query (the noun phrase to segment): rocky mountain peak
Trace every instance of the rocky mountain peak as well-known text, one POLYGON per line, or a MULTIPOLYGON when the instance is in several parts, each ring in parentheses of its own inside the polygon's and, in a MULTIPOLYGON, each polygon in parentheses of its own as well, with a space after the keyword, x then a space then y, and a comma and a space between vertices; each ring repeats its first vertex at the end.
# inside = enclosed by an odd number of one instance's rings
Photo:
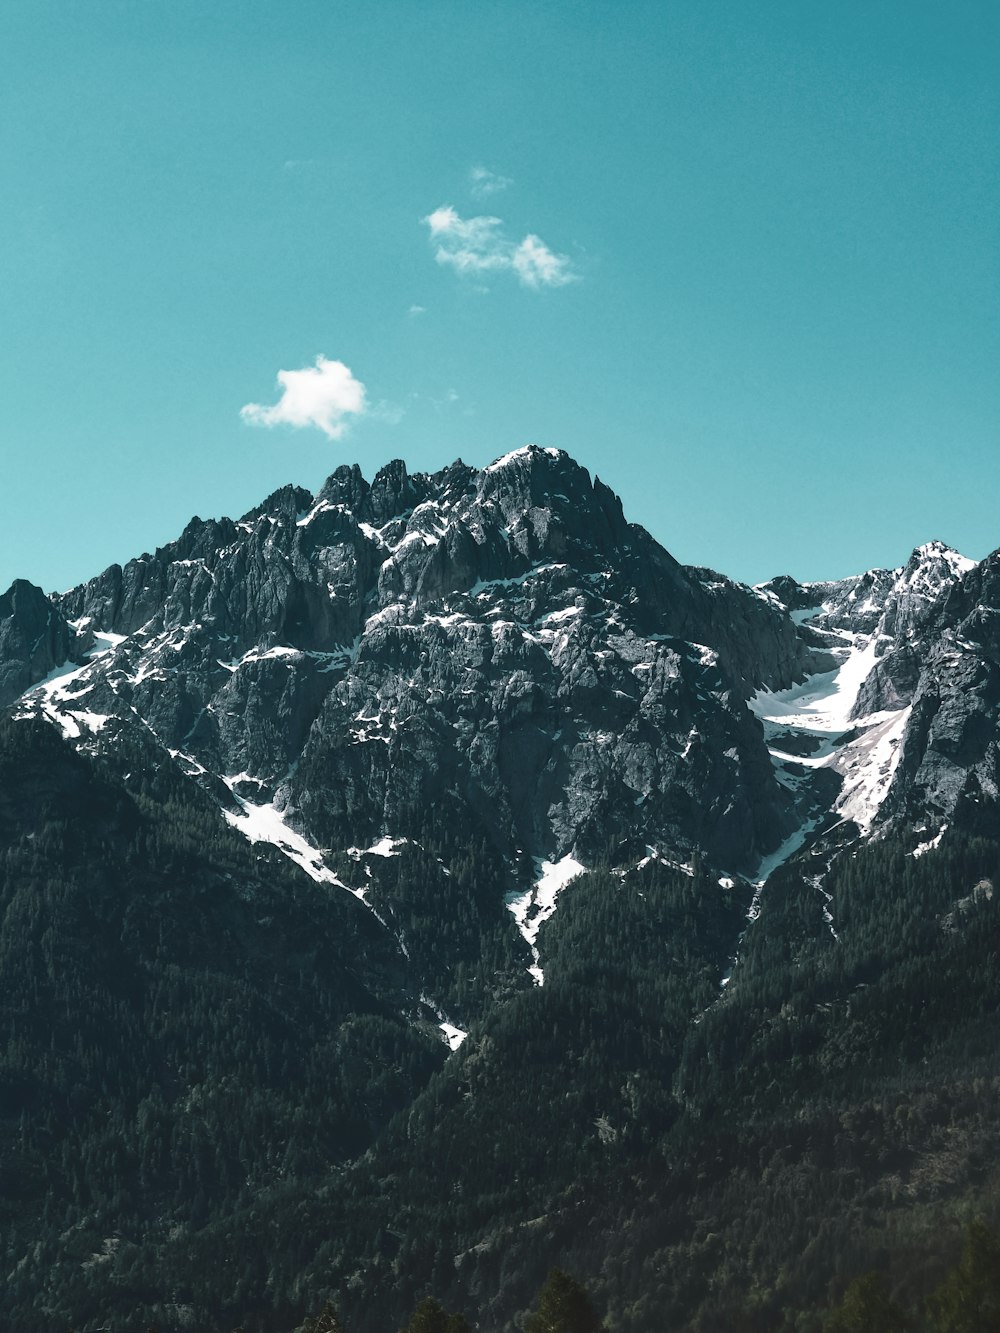
MULTIPOLYGON (((260 504, 242 516, 239 523, 252 524, 262 517, 292 518, 311 507, 313 498, 310 492, 301 487, 289 484, 279 488, 273 492, 260 504)), ((196 518, 191 521, 191 525, 201 525, 202 521, 196 518)))
POLYGON ((16 579, 0 598, 0 705, 7 704, 69 657, 73 635, 65 618, 40 588, 24 579, 16 579))
POLYGON ((27 696, 23 708, 57 722, 69 737, 101 749, 140 720, 168 758, 253 829, 263 819, 318 848, 343 849, 365 838, 414 836, 431 802, 447 797, 456 818, 511 858, 600 854, 611 816, 620 842, 669 847, 686 856, 702 846, 731 866, 751 865, 782 833, 784 799, 743 701, 753 687, 789 684, 809 660, 787 615, 748 589, 718 577, 707 585, 680 566, 643 529, 627 524, 618 497, 563 451, 526 445, 480 471, 458 461, 434 474, 412 473, 397 459, 367 482, 356 465, 339 467, 315 496, 297 486, 282 487, 238 521, 192 519, 176 542, 106 572, 60 599, 58 611, 81 628, 87 653, 61 681, 27 696))
POLYGON ((379 470, 374 478, 367 498, 366 515, 374 526, 381 527, 393 519, 407 514, 428 497, 430 490, 427 477, 422 474, 410 475, 403 461, 398 459, 392 461, 379 470))
POLYGON ((937 539, 916 547, 904 564, 892 569, 876 568, 835 581, 800 583, 788 575, 780 575, 757 587, 761 595, 773 597, 810 634, 814 631, 873 635, 892 641, 912 634, 918 625, 930 615, 932 606, 977 564, 937 539))
POLYGON ((593 489, 589 472, 562 450, 529 444, 511 452, 485 467, 479 474, 477 482, 477 496, 485 502, 496 498, 508 515, 515 507, 519 511, 569 498, 574 494, 579 498, 591 495, 593 489))
MULTIPOLYGON (((532 1225, 582 1197, 575 1162, 542 1203, 519 1187, 498 1233, 495 1173, 481 1187, 463 1164, 507 1125, 521 1178, 542 1178, 569 1128, 600 1181, 693 1108, 683 1138, 697 1147, 670 1179, 701 1178, 706 1126, 726 1121, 711 1201, 731 1176, 731 1124, 750 1123, 745 1159, 756 1159, 778 1092, 799 1116, 798 1084, 776 1085, 781 1068, 815 1057, 815 1089, 876 1038, 875 1059, 897 1078, 896 1037, 924 1021, 927 988, 909 964, 913 939, 939 945, 963 1007, 969 994, 959 938, 975 938, 995 881, 976 875, 934 899, 921 856, 945 843, 940 868, 965 864, 959 828, 995 835, 1000 754, 1000 552, 972 570, 940 542, 918 548, 904 566, 819 585, 780 576, 753 590, 709 568, 684 567, 624 516, 616 495, 562 453, 528 448, 481 472, 460 462, 428 475, 391 463, 369 484, 356 465, 339 467, 316 494, 285 486, 240 521, 193 518, 176 540, 53 600, 21 580, 0 598, 0 690, 21 695, 3 727, 0 823, 7 876, 10 989, 45 1069, 55 1066, 51 1014, 65 1014, 66 1125, 60 1161, 126 1163, 97 1225, 88 1196, 61 1289, 131 1295, 135 1269, 102 1237, 162 1237, 165 1217, 197 1217, 162 1270, 179 1271, 203 1230, 214 1285, 221 1236, 262 1237, 247 1272, 273 1271, 275 1225, 245 1227, 249 1189, 313 1231, 324 1282, 346 1201, 360 1198, 359 1237, 406 1216, 438 1225, 415 1193, 400 1212, 400 1179, 442 1178, 440 1270, 468 1278, 468 1258, 532 1225), (191 1160, 184 1196, 119 1230, 118 1197, 151 1198, 149 1180, 191 1160), (192 1203, 223 1143, 229 1214, 209 1228, 192 1203), (905 936, 873 1005, 880 966, 858 950, 862 930, 879 942, 905 936), (453 1230, 455 1169, 481 1193, 459 1242, 453 1230), (726 1080, 756 1079, 757 1060, 770 1061, 731 1115, 718 1098, 726 1080), (173 1019, 163 1020, 188 978, 205 976, 173 1019), (91 1124, 100 1150, 78 1152, 80 1122, 91 1124), (899 1027, 882 1031, 903 977, 899 1027), (113 1036, 102 1066, 89 1054, 101 1034, 113 1036), (269 1133, 250 1177, 247 1145, 269 1133), (458 1143, 443 1174, 434 1149, 458 1143)), ((68 1211, 44 1251, 27 1228, 18 1242, 35 1267, 20 1308, 42 1309, 68 1211)), ((38 1137, 38 1211, 49 1208, 53 1113, 38 1137)), ((416 1282, 429 1270, 422 1238, 405 1260, 416 1282)), ((9 1138, 23 1142, 37 1117, 20 1112, 9 1138)), ((339 1271, 381 1263, 378 1243, 339 1271)), ((711 1308, 699 1327, 732 1327, 711 1308)), ((687 1285, 690 1245, 676 1259, 687 1285)), ((493 1260, 473 1280, 489 1289, 493 1260)))
POLYGON ((700 849, 731 870, 750 870, 805 818, 820 827, 838 777, 857 787, 864 769, 868 828, 894 769, 879 777, 882 751, 849 737, 880 713, 893 765, 904 743, 913 769, 918 746, 903 714, 917 697, 942 696, 931 647, 961 622, 977 645, 985 642, 983 600, 993 564, 978 568, 939 541, 918 547, 903 567, 805 585, 784 574, 753 590, 710 570, 681 567, 644 529, 628 523, 615 493, 562 450, 526 445, 478 471, 459 460, 434 473, 412 473, 396 459, 367 481, 357 464, 338 466, 315 496, 299 486, 281 487, 239 521, 193 518, 175 542, 106 572, 56 600, 21 584, 1 603, 0 648, 7 656, 7 694, 99 749, 137 722, 245 828, 292 829, 321 869, 324 856, 369 838, 415 836, 428 805, 446 797, 458 821, 492 843, 513 866, 528 857, 601 856, 610 826, 622 845, 667 847, 682 860, 700 849), (814 742, 819 697, 827 701, 815 783, 798 773, 814 742), (70 685, 36 686, 63 662, 70 685), (775 706, 746 703, 760 691, 785 693, 775 706))
POLYGON ((930 614, 933 606, 976 564, 939 540, 934 540, 915 548, 904 566, 893 572, 895 576, 891 587, 885 597, 880 626, 881 633, 897 641, 913 637, 930 614))
POLYGON ((354 512, 360 513, 370 492, 370 485, 364 477, 358 464, 342 464, 329 476, 317 495, 315 500, 333 505, 342 505, 354 512))
POLYGON ((900 589, 906 588, 929 598, 935 598, 943 590, 976 566, 977 562, 966 557, 942 541, 936 539, 916 547, 899 573, 897 585, 900 589))

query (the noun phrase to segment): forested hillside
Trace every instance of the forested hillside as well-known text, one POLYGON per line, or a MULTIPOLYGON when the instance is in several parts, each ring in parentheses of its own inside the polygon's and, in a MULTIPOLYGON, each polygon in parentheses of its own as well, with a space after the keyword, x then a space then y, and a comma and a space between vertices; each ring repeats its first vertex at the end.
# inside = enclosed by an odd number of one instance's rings
POLYGON ((0 1210, 6 1268, 0 1322, 14 1333, 206 1330, 287 1333, 330 1302, 351 1333, 390 1333, 411 1318, 465 1318, 485 1333, 549 1327, 528 1318, 554 1265, 582 1281, 611 1333, 818 1332, 869 1300, 926 1320, 971 1220, 1000 1221, 1000 892, 1000 644, 995 642, 1000 556, 976 565, 937 542, 918 547, 901 567, 817 585, 780 578, 755 590, 678 562, 625 518, 614 494, 560 451, 524 448, 479 471, 458 463, 433 475, 340 468, 316 496, 288 486, 238 521, 193 519, 178 541, 52 598, 20 582, 0 604, 0 1010, 0 1210), (875 1268, 889 1285, 850 1285, 875 1268))

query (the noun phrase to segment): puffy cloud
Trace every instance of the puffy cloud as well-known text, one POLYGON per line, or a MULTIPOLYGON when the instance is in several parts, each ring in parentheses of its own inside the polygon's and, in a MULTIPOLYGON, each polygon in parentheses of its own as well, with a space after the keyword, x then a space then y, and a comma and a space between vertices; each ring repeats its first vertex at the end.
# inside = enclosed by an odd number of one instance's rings
POLYGON ((470 189, 473 196, 479 199, 483 199, 505 190, 513 184, 513 180, 490 170, 482 166, 475 166, 470 171, 469 175, 470 189))
POLYGON ((561 286, 575 279, 567 258, 556 254, 536 235, 530 234, 523 239, 514 252, 512 265, 522 284, 530 287, 549 286, 561 286))
POLYGON ((297 427, 315 426, 332 439, 341 438, 349 423, 349 418, 363 415, 367 409, 365 387, 343 362, 319 355, 314 366, 296 370, 280 370, 276 378, 282 392, 278 402, 269 406, 249 402, 241 410, 240 416, 250 424, 271 427, 282 423, 297 427))
POLYGON ((564 286, 577 278, 568 258, 554 253, 537 235, 529 234, 516 243, 504 233, 502 219, 490 215, 463 219, 451 205, 443 205, 422 220, 428 227, 437 262, 465 275, 502 271, 512 272, 525 287, 564 286))

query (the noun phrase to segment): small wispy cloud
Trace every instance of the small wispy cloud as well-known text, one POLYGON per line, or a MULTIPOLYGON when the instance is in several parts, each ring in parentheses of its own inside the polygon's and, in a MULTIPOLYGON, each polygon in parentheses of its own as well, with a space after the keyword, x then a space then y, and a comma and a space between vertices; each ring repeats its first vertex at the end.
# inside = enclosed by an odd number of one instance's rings
POLYGON ((458 392, 455 388, 448 388, 441 397, 429 396, 428 400, 433 408, 439 413, 445 410, 453 408, 455 404, 460 401, 460 396, 458 392))
POLYGON ((409 307, 408 313, 411 318, 416 318, 426 313, 426 307, 418 304, 414 304, 409 307))
POLYGON ((282 391, 277 403, 269 406, 250 402, 241 408, 240 415, 249 424, 269 427, 284 424, 299 428, 313 426, 319 429, 331 439, 339 439, 347 428, 350 418, 364 415, 367 410, 366 389, 343 362, 318 355, 314 366, 296 370, 279 370, 276 380, 282 391))
POLYGON ((543 286, 561 286, 574 280, 576 275, 571 271, 569 261, 566 257, 555 254, 537 235, 529 234, 520 243, 514 252, 512 266, 523 285, 535 288, 543 286))
POLYGON ((368 409, 368 414, 371 418, 384 424, 395 426, 401 422, 406 414, 403 406, 386 401, 378 401, 368 409))
POLYGON ((513 179, 494 172, 483 166, 474 166, 470 171, 469 176, 470 190, 473 196, 478 199, 484 199, 507 189, 514 184, 513 179))
POLYGON ((564 286, 576 280, 577 276, 568 257, 555 253, 537 235, 529 234, 519 241, 511 240, 504 230, 502 219, 486 215, 463 219, 451 205, 443 205, 422 220, 428 227, 437 263, 454 268, 460 274, 475 275, 505 271, 513 273, 523 286, 534 288, 564 286))

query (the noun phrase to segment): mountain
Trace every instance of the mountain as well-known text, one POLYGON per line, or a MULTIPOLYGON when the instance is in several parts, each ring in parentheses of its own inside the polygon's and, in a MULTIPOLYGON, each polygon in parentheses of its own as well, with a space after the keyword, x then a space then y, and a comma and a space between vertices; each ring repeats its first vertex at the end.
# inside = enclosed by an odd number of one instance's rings
POLYGON ((862 832, 911 829, 940 836, 950 821, 969 831, 990 831, 995 827, 997 694, 997 643, 989 628, 996 613, 995 553, 979 566, 936 540, 916 549, 902 569, 870 572, 853 580, 801 587, 788 580, 775 580, 764 588, 783 603, 799 626, 813 628, 839 658, 838 670, 825 681, 809 677, 801 687, 753 702, 773 742, 770 749, 790 780, 801 779, 795 767, 827 767, 843 779, 833 808, 862 832), (798 739, 797 766, 780 752, 790 734, 798 739))
POLYGON ((0 705, 6 705, 16 699, 35 682, 69 659, 72 634, 64 618, 40 589, 24 580, 16 580, 0 599, 0 705))
POLYGON ((781 798, 762 765, 756 731, 741 702, 751 688, 791 684, 808 656, 785 617, 748 589, 683 570, 646 533, 625 523, 618 500, 562 453, 529 447, 478 473, 459 464, 433 476, 410 477, 401 463, 384 468, 369 488, 357 469, 340 468, 315 497, 291 487, 236 523, 191 521, 178 543, 103 574, 58 601, 82 648, 100 658, 41 691, 25 705, 72 718, 75 699, 118 726, 139 716, 177 760, 233 783, 247 805, 293 810, 304 834, 325 847, 343 848, 379 835, 403 836, 431 790, 446 792, 504 853, 556 857, 602 845, 609 805, 622 838, 648 832, 750 865, 781 828, 781 798), (691 758, 706 749, 712 763, 691 758))
POLYGON ((924 1204, 960 1210, 985 1190, 982 1174, 933 1175, 918 1135, 902 1165, 885 1107, 901 1107, 989 1153, 1000 1118, 953 1099, 974 1082, 994 1105, 996 918, 1000 552, 976 565, 938 541, 916 548, 903 567, 812 585, 781 576, 755 588, 676 562, 643 528, 627 523, 616 495, 561 451, 527 446, 478 471, 462 464, 415 476, 395 461, 368 483, 357 467, 339 467, 316 495, 290 485, 237 521, 192 519, 177 541, 53 598, 21 580, 0 600, 0 876, 2 996, 11 1041, 0 1071, 11 1329, 183 1326, 290 1329, 308 1304, 333 1293, 362 1330, 394 1326, 428 1289, 504 1328, 564 1253, 597 1270, 600 1292, 622 1330, 735 1326, 753 1278, 756 1328, 776 1327, 787 1294, 820 1303, 860 1255, 856 1209, 921 1230, 924 1204), (783 1184, 846 1149, 856 1166, 814 1184, 810 1204, 838 1261, 825 1271, 810 1238, 753 1239, 753 1219, 778 1235, 783 1184))

